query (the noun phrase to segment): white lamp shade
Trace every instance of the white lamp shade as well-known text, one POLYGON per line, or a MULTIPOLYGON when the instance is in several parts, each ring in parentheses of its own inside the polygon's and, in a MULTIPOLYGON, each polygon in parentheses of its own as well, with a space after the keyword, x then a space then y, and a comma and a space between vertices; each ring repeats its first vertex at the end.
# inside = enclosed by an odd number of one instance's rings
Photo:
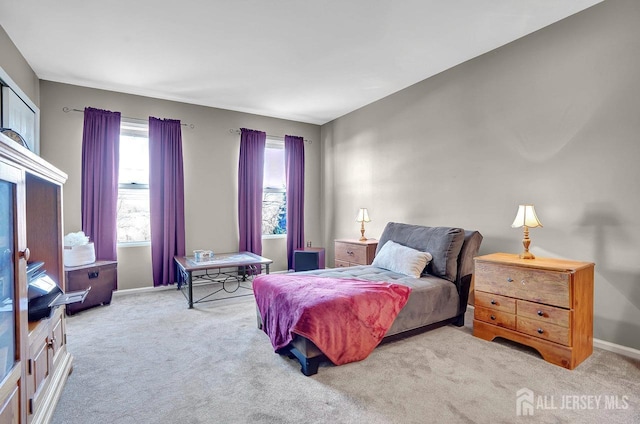
POLYGON ((539 227, 543 227, 537 216, 533 205, 528 204, 526 205, 519 205, 518 211, 515 220, 511 226, 514 228, 522 227, 525 226, 530 228, 539 227))
POLYGON ((368 214, 367 208, 360 208, 357 217, 356 222, 369 222, 371 221, 368 214))

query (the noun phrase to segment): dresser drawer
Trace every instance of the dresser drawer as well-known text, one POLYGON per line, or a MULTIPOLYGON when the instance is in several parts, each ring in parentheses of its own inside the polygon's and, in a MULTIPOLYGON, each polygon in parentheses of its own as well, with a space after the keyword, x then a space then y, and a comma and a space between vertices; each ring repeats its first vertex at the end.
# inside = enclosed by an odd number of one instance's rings
POLYGON ((526 334, 561 344, 566 346, 570 346, 570 330, 569 328, 533 319, 526 318, 518 315, 516 321, 517 327, 517 331, 526 334))
POLYGON ((516 318, 515 314, 490 309, 476 306, 474 312, 474 318, 477 320, 486 322, 498 326, 515 330, 516 328, 516 318))
POLYGON ((475 306, 479 306, 482 307, 514 314, 516 313, 516 300, 514 299, 494 294, 477 291, 475 293, 475 306))
POLYGON ((366 264, 366 252, 367 254, 366 246, 347 243, 341 242, 336 242, 335 247, 335 259, 341 261, 362 264, 366 264))
POLYGON ((528 300, 566 308, 570 308, 570 287, 571 275, 567 272, 562 272, 481 262, 477 262, 475 269, 475 290, 494 293, 510 297, 528 300))
POLYGON ((565 327, 570 327, 570 317, 571 313, 569 310, 522 300, 517 300, 517 315, 523 317, 537 320, 548 323, 565 327))

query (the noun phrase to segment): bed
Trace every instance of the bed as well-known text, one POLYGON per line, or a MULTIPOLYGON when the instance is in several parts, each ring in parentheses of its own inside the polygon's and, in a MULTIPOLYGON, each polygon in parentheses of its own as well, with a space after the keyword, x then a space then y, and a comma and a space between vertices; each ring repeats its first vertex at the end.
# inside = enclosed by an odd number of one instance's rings
MULTIPOLYGON (((284 318, 276 316, 280 303, 286 303, 289 296, 296 296, 295 288, 287 292, 279 281, 283 279, 302 281, 307 280, 315 285, 320 284, 319 280, 353 282, 376 282, 390 287, 396 291, 403 287, 407 293, 405 301, 399 303, 401 307, 381 336, 382 342, 451 323, 463 327, 473 269, 473 258, 477 253, 483 236, 478 232, 454 227, 432 227, 390 222, 386 226, 380 238, 372 265, 318 270, 287 274, 280 278, 272 274, 254 279, 254 294, 256 298, 258 327, 268 333, 273 319, 284 318), (387 254, 393 248, 400 249, 403 254, 423 256, 425 251, 430 258, 425 268, 417 272, 405 266, 405 259, 414 268, 422 263, 413 263, 414 256, 387 254), (281 289, 279 293, 268 298, 263 294, 268 286, 281 289), (269 320, 263 320, 263 316, 268 316, 269 320)), ((312 341, 318 339, 304 336, 294 330, 290 334, 287 345, 276 347, 276 352, 299 360, 303 374, 309 376, 317 373, 319 364, 329 359, 323 350, 312 341)), ((360 339, 353 340, 351 344, 360 344, 360 339)))

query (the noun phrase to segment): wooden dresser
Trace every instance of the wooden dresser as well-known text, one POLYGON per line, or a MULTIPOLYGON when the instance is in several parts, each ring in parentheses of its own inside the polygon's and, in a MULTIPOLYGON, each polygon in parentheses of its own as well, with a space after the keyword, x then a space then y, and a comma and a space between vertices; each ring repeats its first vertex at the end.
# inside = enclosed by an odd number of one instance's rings
POLYGON ((572 370, 592 354, 593 348, 593 311, 594 263, 549 258, 521 259, 516 255, 497 253, 475 258, 474 284, 475 290, 474 336, 490 341, 497 337, 502 337, 531 347, 537 350, 546 361, 572 370))
POLYGON ((346 267, 360 265, 370 265, 374 258, 378 242, 376 239, 369 239, 365 241, 361 241, 354 239, 340 239, 335 241, 334 249, 335 253, 335 267, 346 267))

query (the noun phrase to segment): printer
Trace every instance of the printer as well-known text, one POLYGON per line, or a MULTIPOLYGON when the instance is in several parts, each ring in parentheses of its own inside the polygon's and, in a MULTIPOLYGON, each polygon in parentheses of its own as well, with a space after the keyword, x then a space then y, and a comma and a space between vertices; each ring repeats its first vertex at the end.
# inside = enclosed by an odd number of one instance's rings
POLYGON ((28 318, 29 322, 37 321, 49 317, 54 309, 61 305, 78 302, 83 302, 91 288, 81 291, 64 293, 58 285, 42 268, 44 262, 35 262, 27 265, 28 295, 28 318))

